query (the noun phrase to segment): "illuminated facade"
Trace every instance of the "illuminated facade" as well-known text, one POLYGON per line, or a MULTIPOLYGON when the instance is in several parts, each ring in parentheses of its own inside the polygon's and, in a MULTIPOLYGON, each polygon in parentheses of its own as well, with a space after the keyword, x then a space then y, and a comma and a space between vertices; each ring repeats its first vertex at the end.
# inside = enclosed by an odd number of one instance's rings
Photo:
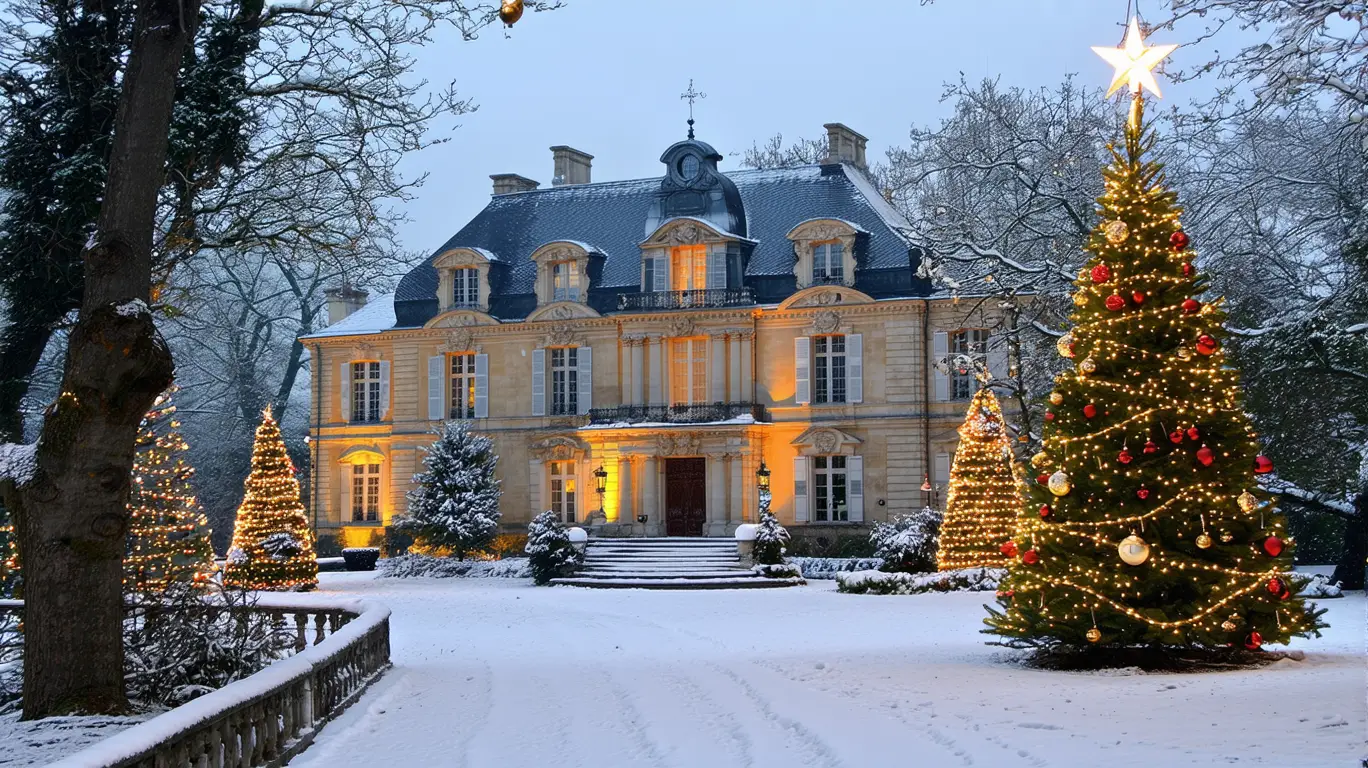
POLYGON ((955 300, 916 275, 921 258, 906 222, 873 186, 866 173, 863 136, 832 123, 830 157, 817 166, 723 174, 719 154, 702 141, 681 141, 663 153, 664 178, 591 184, 588 154, 556 147, 556 185, 543 191, 521 176, 496 176, 492 202, 388 296, 372 300, 350 288, 331 294, 330 328, 306 338, 314 363, 312 510, 321 534, 345 531, 346 544, 359 544, 405 507, 405 494, 434 428, 444 418, 468 419, 497 442, 504 525, 517 530, 544 509, 604 536, 727 535, 757 515, 756 473, 763 462, 772 472, 773 510, 785 525, 841 527, 860 524, 943 499, 959 421, 976 383, 940 362, 957 353, 981 358, 996 375, 1006 375, 1006 354, 998 346, 1000 320, 984 302, 955 300))

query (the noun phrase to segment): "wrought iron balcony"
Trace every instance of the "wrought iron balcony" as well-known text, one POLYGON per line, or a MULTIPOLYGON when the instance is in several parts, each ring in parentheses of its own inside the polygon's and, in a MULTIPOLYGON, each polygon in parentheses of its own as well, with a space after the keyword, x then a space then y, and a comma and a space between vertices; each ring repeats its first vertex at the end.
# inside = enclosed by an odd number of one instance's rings
POLYGON ((713 308, 751 305, 755 303, 751 287, 739 288, 649 292, 620 294, 618 306, 618 310, 671 310, 701 308, 713 308))
POLYGON ((755 422, 769 422, 766 406, 750 403, 714 403, 703 404, 666 406, 626 405, 610 408, 591 409, 589 416, 591 424, 642 423, 693 424, 724 421, 749 415, 755 422))

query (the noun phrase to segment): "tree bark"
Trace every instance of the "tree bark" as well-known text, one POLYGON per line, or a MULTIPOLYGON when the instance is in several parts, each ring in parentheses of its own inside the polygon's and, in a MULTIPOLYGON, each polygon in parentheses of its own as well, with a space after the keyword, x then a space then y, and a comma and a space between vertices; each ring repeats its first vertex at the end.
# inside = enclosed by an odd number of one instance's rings
POLYGON ((1365 590, 1365 571, 1368 567, 1368 491, 1358 495, 1355 501, 1356 516, 1345 518, 1345 538, 1341 555, 1331 579, 1340 582, 1342 587, 1347 590, 1365 590))
POLYGON ((15 517, 26 577, 26 651, 22 718, 33 719, 59 714, 117 712, 127 708, 123 677, 122 620, 122 560, 127 522, 126 505, 137 425, 160 391, 170 384, 174 372, 170 353, 147 308, 151 283, 151 257, 157 197, 163 182, 170 119, 179 68, 199 15, 199 0, 146 0, 140 5, 116 120, 108 177, 96 235, 83 255, 85 282, 81 314, 70 336, 61 393, 48 412, 39 438, 35 476, 21 485, 5 483, 6 504, 15 517))

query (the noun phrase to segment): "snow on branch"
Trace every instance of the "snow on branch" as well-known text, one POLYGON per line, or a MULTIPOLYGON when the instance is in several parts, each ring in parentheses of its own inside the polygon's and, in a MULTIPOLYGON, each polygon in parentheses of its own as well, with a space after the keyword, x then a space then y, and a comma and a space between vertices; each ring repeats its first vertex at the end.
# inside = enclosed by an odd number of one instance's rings
POLYGON ((35 478, 37 470, 36 444, 0 444, 0 480, 11 480, 18 486, 23 486, 29 483, 35 478))
POLYGON ((1337 515, 1349 517, 1358 517, 1358 512, 1353 503, 1348 499, 1339 499, 1323 493, 1304 489, 1291 482, 1275 478, 1263 481, 1263 488, 1268 492, 1298 500, 1323 509, 1337 515))

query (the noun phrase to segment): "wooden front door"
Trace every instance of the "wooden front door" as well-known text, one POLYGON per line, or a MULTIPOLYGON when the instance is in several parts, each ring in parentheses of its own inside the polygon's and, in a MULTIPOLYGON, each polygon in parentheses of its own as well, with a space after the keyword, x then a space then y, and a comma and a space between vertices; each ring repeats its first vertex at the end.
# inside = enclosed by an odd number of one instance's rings
POLYGON ((666 459, 666 536, 702 536, 706 517, 705 497, 706 489, 706 467, 704 458, 666 459))

